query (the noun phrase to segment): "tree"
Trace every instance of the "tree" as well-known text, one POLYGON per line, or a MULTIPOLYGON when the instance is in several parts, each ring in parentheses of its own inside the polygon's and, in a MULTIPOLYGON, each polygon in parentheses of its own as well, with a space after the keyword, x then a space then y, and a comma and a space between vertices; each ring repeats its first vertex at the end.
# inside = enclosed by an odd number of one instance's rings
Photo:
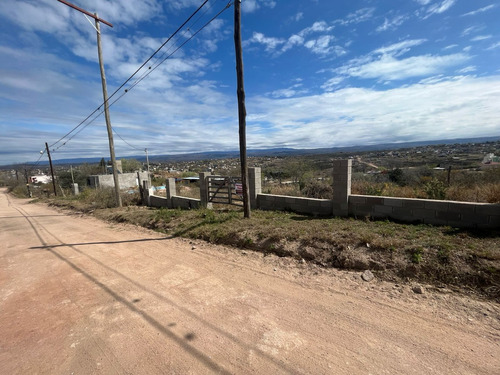
POLYGON ((99 163, 100 171, 102 174, 106 174, 106 170, 107 164, 104 158, 103 157, 99 163))
POLYGON ((405 186, 405 178, 403 170, 399 168, 396 168, 390 171, 389 170, 388 176, 390 181, 395 183, 401 186, 405 186))
POLYGON ((135 159, 121 159, 122 165, 122 169, 123 173, 129 173, 139 171, 143 170, 142 169, 142 163, 135 159))

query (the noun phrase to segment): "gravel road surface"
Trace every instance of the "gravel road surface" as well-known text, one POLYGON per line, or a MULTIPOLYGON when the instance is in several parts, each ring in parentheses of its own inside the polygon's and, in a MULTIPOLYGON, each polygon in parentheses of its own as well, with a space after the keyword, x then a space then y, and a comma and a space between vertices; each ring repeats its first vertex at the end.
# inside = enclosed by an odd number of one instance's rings
POLYGON ((398 374, 500 374, 500 310, 498 304, 425 287, 425 294, 414 294, 411 284, 399 285, 375 280, 364 282, 358 273, 324 269, 294 260, 174 238, 133 226, 105 223, 94 218, 63 211, 9 196, 4 189, 0 191, 0 374, 398 374))

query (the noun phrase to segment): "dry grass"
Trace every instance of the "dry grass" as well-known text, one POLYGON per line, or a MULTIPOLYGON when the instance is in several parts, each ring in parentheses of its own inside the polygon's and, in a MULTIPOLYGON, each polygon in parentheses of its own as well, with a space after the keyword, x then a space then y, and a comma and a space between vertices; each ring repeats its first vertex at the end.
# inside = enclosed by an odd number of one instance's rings
POLYGON ((194 184, 190 184, 192 185, 178 185, 176 190, 177 194, 177 195, 190 198, 200 199, 200 188, 194 184))
MULTIPOLYGON (((443 186, 444 199, 447 200, 469 202, 494 203, 500 203, 500 183, 488 183, 476 184, 472 183, 468 185, 453 185, 449 187, 443 186)), ((395 197, 410 198, 433 199, 423 186, 414 187, 406 186, 402 186, 392 183, 375 183, 361 180, 352 182, 352 194, 382 196, 395 197)))
POLYGON ((278 195, 293 196, 303 196, 300 190, 299 185, 298 183, 294 183, 290 184, 270 184, 263 186, 262 191, 263 193, 268 194, 278 195))

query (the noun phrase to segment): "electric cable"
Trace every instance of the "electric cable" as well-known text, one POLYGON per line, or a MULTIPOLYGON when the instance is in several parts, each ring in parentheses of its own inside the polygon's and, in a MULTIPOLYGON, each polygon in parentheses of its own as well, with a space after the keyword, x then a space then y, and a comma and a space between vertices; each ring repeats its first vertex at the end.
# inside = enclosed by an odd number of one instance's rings
POLYGON ((65 138, 79 127, 85 122, 104 105, 124 86, 153 58, 182 28, 195 16, 198 11, 204 7, 204 5, 210 0, 205 0, 188 18, 182 25, 178 27, 174 33, 144 62, 125 82, 108 97, 107 101, 105 101, 88 116, 81 122, 69 132, 49 146, 52 147, 65 138))
MULTIPOLYGON (((155 70, 169 58, 185 45, 217 18, 226 10, 232 6, 233 2, 229 1, 226 6, 187 39, 171 53, 161 60, 154 68, 150 67, 145 75, 142 76, 138 79, 116 99, 108 105, 108 109, 113 105, 145 78, 155 70)), ((83 121, 64 136, 50 146, 48 147, 52 147, 70 134, 72 133, 98 111, 100 112, 63 143, 52 151, 55 152, 65 145, 88 126, 94 122, 104 111, 104 109, 101 110, 102 105, 95 110, 83 121)), ((124 86, 123 83, 108 99, 108 100, 118 92, 118 90, 124 86)), ((124 142, 128 144, 121 136, 119 136, 124 142)), ((132 76, 125 82, 128 82, 132 76)), ((149 57, 148 61, 152 59, 149 57)))

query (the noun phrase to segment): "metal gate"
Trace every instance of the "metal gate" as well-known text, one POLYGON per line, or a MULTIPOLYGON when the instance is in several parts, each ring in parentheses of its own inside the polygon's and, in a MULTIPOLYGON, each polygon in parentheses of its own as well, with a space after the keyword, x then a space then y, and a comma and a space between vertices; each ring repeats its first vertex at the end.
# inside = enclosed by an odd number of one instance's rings
POLYGON ((208 198, 208 202, 215 203, 243 206, 243 190, 241 180, 239 177, 233 177, 215 176, 207 176, 208 198))

